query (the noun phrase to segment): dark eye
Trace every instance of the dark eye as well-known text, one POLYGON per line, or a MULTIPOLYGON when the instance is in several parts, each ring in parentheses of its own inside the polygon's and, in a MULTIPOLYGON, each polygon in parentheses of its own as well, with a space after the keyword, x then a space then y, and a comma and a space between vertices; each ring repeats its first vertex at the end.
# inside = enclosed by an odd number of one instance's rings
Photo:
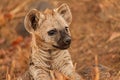
POLYGON ((48 35, 51 36, 52 36, 57 33, 57 30, 55 29, 48 31, 48 35))
POLYGON ((65 27, 65 29, 68 33, 68 27, 65 27))

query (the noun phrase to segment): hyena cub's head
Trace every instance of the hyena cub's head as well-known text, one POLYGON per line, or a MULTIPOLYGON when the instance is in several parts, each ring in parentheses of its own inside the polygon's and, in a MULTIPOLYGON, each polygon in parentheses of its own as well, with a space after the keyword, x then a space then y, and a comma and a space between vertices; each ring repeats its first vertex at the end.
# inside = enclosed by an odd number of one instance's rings
POLYGON ((65 49, 69 48, 71 42, 71 38, 69 28, 69 26, 72 20, 72 16, 69 8, 67 4, 63 4, 57 8, 53 10, 50 10, 48 9, 43 12, 41 12, 35 9, 29 11, 26 16, 25 19, 25 27, 28 32, 32 34, 35 39, 34 39, 37 46, 43 45, 41 46, 44 47, 48 47, 54 49, 54 48, 57 49, 65 49))

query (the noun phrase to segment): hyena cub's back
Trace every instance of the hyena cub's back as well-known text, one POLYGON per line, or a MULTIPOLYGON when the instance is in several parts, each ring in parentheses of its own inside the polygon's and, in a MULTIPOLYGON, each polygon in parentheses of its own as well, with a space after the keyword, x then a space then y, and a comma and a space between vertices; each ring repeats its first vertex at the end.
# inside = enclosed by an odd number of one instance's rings
MULTIPOLYGON (((75 71, 73 65, 70 54, 69 53, 67 49, 68 48, 69 48, 71 41, 71 37, 69 29, 69 26, 72 20, 72 16, 69 8, 67 4, 62 4, 61 6, 56 9, 52 10, 48 10, 48 8, 45 12, 41 12, 35 9, 34 9, 27 13, 26 17, 25 18, 25 27, 28 32, 32 35, 32 41, 31 45, 32 49, 32 52, 30 60, 30 64, 28 72, 31 77, 33 77, 30 79, 39 80, 50 80, 54 78, 52 77, 56 75, 56 71, 61 74, 62 74, 67 78, 69 79, 80 80, 80 78, 75 71), (51 71, 53 71, 52 75, 51 72, 51 71)), ((59 80, 58 78, 57 80, 59 80)))

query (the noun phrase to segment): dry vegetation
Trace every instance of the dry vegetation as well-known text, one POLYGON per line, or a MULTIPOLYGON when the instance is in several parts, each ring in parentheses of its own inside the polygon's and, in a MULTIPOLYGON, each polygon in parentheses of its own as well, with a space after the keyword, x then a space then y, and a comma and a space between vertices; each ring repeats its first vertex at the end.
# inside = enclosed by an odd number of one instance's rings
POLYGON ((77 63, 76 71, 86 80, 120 80, 120 0, 60 0, 29 0, 0 0, 0 80, 14 80, 26 70, 28 66, 28 60, 30 53, 30 44, 31 38, 29 34, 25 31, 23 21, 26 12, 32 8, 36 8, 40 10, 44 10, 46 7, 53 8, 58 4, 64 2, 68 3, 70 5, 73 15, 73 22, 71 26, 71 30, 73 38, 73 41, 70 50, 74 63, 77 63))

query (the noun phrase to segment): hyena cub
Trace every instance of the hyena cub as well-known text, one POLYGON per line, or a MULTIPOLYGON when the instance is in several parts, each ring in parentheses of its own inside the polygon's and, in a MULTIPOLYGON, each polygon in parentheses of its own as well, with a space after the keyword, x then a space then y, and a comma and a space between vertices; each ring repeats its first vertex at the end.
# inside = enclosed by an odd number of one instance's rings
MULTIPOLYGON (((75 72, 74 67, 72 62, 71 57, 67 49, 69 48, 71 41, 71 37, 69 29, 69 25, 71 24, 72 18, 71 12, 67 4, 63 4, 57 8, 53 10, 50 10, 48 9, 43 12, 41 12, 35 9, 29 11, 26 16, 25 19, 25 27, 28 32, 32 35, 32 41, 31 45, 32 49, 32 53, 30 58, 30 62, 29 71, 28 69, 29 74, 32 78, 34 80, 51 80, 50 71, 57 71, 63 74, 67 77, 73 80, 81 80, 79 75, 75 72)), ((23 80, 22 78, 21 80, 23 80)))

